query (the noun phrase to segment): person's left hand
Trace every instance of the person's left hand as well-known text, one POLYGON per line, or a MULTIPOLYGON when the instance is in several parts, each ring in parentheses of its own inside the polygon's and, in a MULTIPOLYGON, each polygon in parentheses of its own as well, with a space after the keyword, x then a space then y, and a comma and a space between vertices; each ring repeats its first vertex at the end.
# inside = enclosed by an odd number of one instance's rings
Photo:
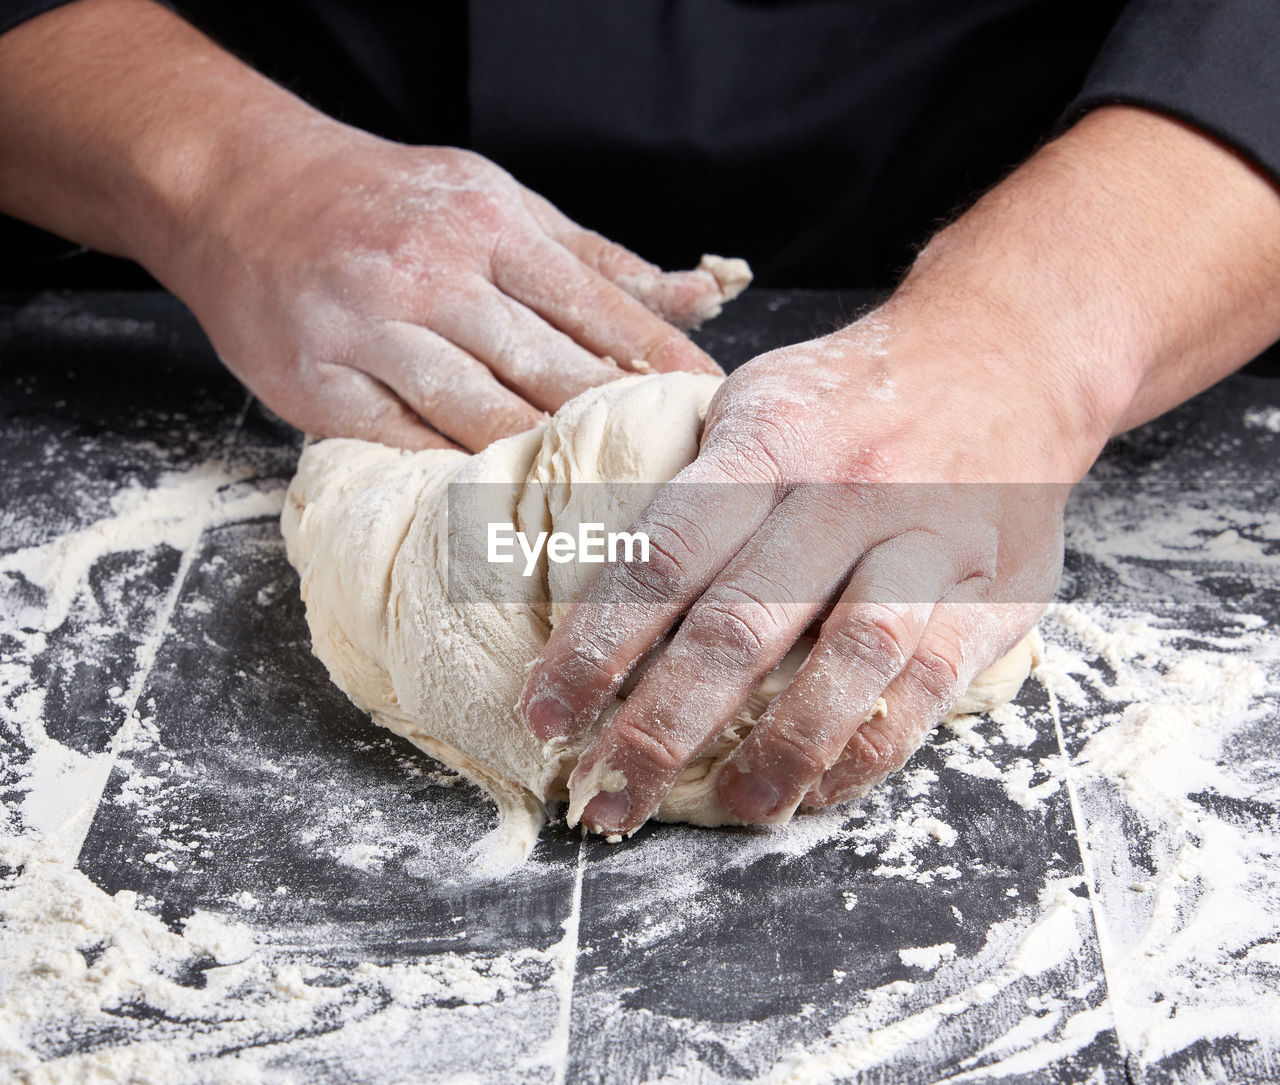
POLYGON ((801 803, 824 806, 860 793, 900 767, 973 679, 1030 629, 1054 591, 1061 568, 1062 511, 1068 491, 1096 456, 1110 422, 1084 420, 1085 407, 1066 375, 1046 359, 1030 371, 982 341, 962 344, 931 331, 896 333, 887 310, 831 336, 761 356, 731 375, 710 405, 699 458, 661 491, 633 528, 650 535, 650 562, 608 564, 554 631, 526 684, 521 703, 528 725, 543 740, 578 733, 591 726, 634 668, 683 616, 670 642, 584 754, 569 784, 585 825, 598 833, 630 833, 652 816, 679 774, 727 725, 758 683, 830 605, 810 656, 732 757, 720 781, 719 796, 731 816, 750 823, 783 820, 801 803), (864 722, 882 695, 888 712, 864 722))

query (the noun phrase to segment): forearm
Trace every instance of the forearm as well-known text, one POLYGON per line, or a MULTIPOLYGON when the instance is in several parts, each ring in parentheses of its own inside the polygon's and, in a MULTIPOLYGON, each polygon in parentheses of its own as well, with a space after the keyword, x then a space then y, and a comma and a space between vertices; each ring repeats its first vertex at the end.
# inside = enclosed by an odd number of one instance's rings
POLYGON ((898 327, 939 318, 961 341, 976 334, 1001 364, 1012 364, 1062 402, 1067 427, 1098 426, 1101 438, 1156 416, 1221 379, 1280 337, 1280 199, 1274 186, 1235 154, 1180 123, 1141 110, 1112 108, 1096 111, 1037 154, 928 245, 887 310, 898 327), (990 325, 975 334, 975 322, 990 325))
POLYGON ((275 125, 304 123, 335 128, 332 122, 231 56, 169 11, 146 0, 81 0, 31 20, 0 38, 0 210, 102 251, 135 259, 155 272, 168 266, 176 249, 187 242, 187 224, 208 212, 209 197, 233 172, 246 170, 275 125))

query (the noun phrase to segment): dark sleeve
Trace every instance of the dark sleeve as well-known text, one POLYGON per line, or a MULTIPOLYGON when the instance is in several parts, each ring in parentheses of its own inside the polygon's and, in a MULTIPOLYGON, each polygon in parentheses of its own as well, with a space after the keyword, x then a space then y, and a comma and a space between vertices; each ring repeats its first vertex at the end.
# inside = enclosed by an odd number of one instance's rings
POLYGON ((5 32, 35 16, 70 2, 70 0, 0 0, 0 34, 5 32))
POLYGON ((1280 184, 1280 0, 1131 0, 1108 36, 1065 120, 1073 122, 1089 110, 1105 104, 1134 105, 1167 114, 1205 131, 1248 158, 1280 184))

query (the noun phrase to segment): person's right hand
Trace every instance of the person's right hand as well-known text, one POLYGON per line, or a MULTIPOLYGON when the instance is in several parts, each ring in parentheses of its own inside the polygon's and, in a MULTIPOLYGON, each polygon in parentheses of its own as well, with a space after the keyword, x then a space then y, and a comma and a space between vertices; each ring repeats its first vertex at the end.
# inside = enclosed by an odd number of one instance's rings
POLYGON ((578 225, 488 160, 469 151, 393 144, 321 119, 299 132, 283 134, 276 152, 239 183, 216 190, 171 270, 161 276, 194 312, 223 361, 274 411, 312 435, 361 437, 408 448, 460 446, 472 450, 532 426, 578 392, 638 370, 721 372, 680 330, 713 315, 731 293, 708 269, 668 274, 578 225))
POLYGON ((668 274, 574 223, 489 161, 471 152, 391 143, 332 120, 259 75, 163 7, 148 0, 80 0, 44 13, 0 36, 0 211, 104 252, 137 260, 192 309, 222 359, 271 409, 312 435, 362 437, 408 448, 461 446, 472 450, 533 425, 576 393, 636 370, 720 371, 680 330, 712 316, 750 277, 741 262, 705 261, 697 271, 668 274))

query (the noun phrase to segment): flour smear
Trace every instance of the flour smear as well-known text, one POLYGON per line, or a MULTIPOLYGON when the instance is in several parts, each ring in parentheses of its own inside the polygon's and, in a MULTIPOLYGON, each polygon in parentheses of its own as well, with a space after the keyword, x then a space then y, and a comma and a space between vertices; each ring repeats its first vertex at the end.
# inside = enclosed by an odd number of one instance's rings
MULTIPOLYGON (((984 720, 956 719, 936 741, 943 770, 991 783, 1020 811, 1070 799, 1083 847, 1083 876, 1053 876, 985 931, 974 954, 943 941, 894 949, 908 977, 854 992, 843 974, 832 979, 848 1002, 805 1009, 826 1022, 806 1035, 779 1018, 739 1023, 715 1036, 728 1061, 760 1080, 817 1083, 893 1067, 976 1007, 1006 1005, 1006 1028, 954 1070, 960 1080, 1042 1071, 1114 1029, 1122 1052, 1144 1066, 1222 1037, 1273 1052, 1280 1048, 1280 833, 1273 813, 1280 794, 1275 721, 1280 713, 1280 641, 1266 619, 1237 604, 1208 635, 1186 616, 1206 600, 1189 579, 1157 607, 1141 609, 1142 585, 1124 587, 1120 598, 1057 603, 1042 624, 1047 656, 1034 677, 1047 692, 1048 710, 1010 705, 984 720), (1070 972, 1096 934, 1103 972, 1057 999, 1034 992, 1030 979, 1070 972), (1048 754, 1036 742, 1047 732, 1057 737, 1048 754)), ((261 901, 243 890, 185 916, 168 915, 162 902, 125 889, 109 895, 76 868, 76 859, 109 773, 160 742, 150 708, 138 699, 177 596, 176 587, 140 648, 132 678, 107 692, 126 721, 103 752, 81 753, 51 734, 38 663, 57 629, 89 596, 93 569, 107 557, 170 547, 191 559, 201 534, 213 526, 276 515, 282 491, 234 465, 172 473, 150 490, 121 490, 107 519, 0 557, 0 575, 23 588, 4 597, 0 693, 5 804, 0 838, 0 1064, 16 1081, 238 1082, 310 1079, 308 1066, 349 1066, 352 1052, 376 1053, 382 1074, 401 1080, 461 1080, 472 1074, 555 1081, 565 1075, 573 1004, 589 961, 579 959, 583 856, 561 938, 502 951, 426 953, 398 962, 316 960, 258 917, 261 901)), ((875 883, 904 881, 929 890, 963 881, 956 829, 941 812, 939 771, 914 762, 895 784, 893 805, 882 796, 734 841, 734 863, 796 864, 833 841, 876 864, 841 888, 851 924, 875 883)), ((1154 534, 1125 536, 1113 522, 1143 514, 1098 503, 1076 520, 1072 544, 1121 577, 1189 556, 1276 591, 1277 532, 1243 510, 1173 510, 1154 534)), ((616 932, 636 951, 653 949, 697 919, 721 836, 672 829, 614 857, 614 869, 655 877, 653 924, 616 932)), ((373 819, 336 846, 320 803, 314 848, 343 866, 375 877, 393 850, 373 819)), ((707 1036, 711 1024, 673 1017, 664 1024, 671 1044, 707 1036)), ((182 844, 159 833, 145 861, 165 871, 182 844)), ((148 803, 148 779, 130 778, 132 801, 148 803)))

